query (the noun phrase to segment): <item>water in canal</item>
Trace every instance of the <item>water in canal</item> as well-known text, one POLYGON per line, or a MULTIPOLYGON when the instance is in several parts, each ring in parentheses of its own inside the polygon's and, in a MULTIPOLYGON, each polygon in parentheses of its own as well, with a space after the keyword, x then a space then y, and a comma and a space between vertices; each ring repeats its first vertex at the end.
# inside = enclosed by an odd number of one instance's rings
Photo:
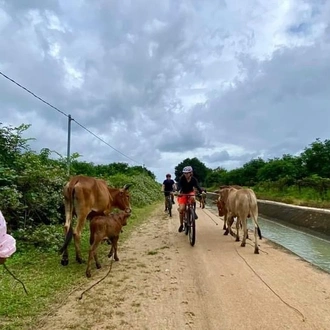
POLYGON ((321 237, 321 235, 299 228, 289 227, 281 223, 259 217, 258 221, 264 237, 284 247, 293 252, 302 258, 328 272, 330 272, 330 237, 321 237))
MULTIPOLYGON (((262 218, 259 217, 258 221, 262 232, 262 236, 282 246, 296 254, 307 261, 330 273, 330 237, 319 234, 299 227, 289 227, 282 223, 262 218)), ((251 221, 248 221, 248 228, 253 229, 251 221)), ((216 208, 212 206, 212 211, 216 213, 216 208)))

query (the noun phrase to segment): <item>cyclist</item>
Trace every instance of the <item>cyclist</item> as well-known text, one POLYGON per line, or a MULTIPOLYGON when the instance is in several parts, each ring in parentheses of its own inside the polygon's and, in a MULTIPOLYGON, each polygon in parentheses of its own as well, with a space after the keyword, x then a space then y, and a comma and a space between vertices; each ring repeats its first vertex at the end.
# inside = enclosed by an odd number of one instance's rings
MULTIPOLYGON (((197 180, 193 175, 193 168, 190 166, 185 166, 183 169, 183 174, 180 178, 178 182, 178 189, 179 193, 185 194, 184 196, 179 196, 178 199, 179 209, 180 225, 178 231, 178 232, 182 232, 183 230, 183 219, 185 207, 185 205, 188 201, 188 198, 193 198, 192 202, 195 203, 195 199, 196 198, 185 195, 188 194, 192 196, 194 196, 195 195, 194 190, 195 187, 201 195, 202 191, 202 190, 197 180)), ((195 213, 195 219, 198 219, 196 212, 195 213)))
POLYGON ((175 183, 173 179, 171 179, 171 174, 166 174, 166 178, 163 182, 162 187, 162 191, 164 192, 165 200, 165 213, 167 210, 167 204, 166 197, 170 195, 171 195, 172 203, 173 204, 175 204, 174 199, 174 195, 173 193, 175 189, 175 183))

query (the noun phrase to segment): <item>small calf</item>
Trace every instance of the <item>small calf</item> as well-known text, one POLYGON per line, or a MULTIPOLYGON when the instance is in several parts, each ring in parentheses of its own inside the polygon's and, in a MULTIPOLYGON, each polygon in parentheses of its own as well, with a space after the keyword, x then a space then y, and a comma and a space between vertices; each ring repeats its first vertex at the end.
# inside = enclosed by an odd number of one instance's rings
POLYGON ((114 257, 115 261, 119 261, 117 253, 117 243, 123 226, 127 226, 127 219, 131 214, 124 211, 110 214, 107 216, 96 216, 91 220, 90 225, 90 246, 89 255, 86 272, 86 276, 89 277, 91 276, 91 262, 94 256, 95 263, 98 269, 102 267, 98 260, 97 253, 97 248, 101 242, 105 239, 109 239, 111 242, 111 249, 108 255, 109 259, 114 251, 114 257))

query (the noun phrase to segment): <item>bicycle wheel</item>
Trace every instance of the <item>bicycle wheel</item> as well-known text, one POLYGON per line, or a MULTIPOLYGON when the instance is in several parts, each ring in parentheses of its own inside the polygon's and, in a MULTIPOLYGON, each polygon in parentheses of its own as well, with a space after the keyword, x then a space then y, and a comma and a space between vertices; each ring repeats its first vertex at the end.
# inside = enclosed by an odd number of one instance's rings
POLYGON ((172 201, 170 197, 168 198, 167 199, 167 204, 169 215, 171 218, 172 216, 172 201))
POLYGON ((191 212, 190 210, 189 215, 189 241, 191 246, 194 246, 196 237, 196 232, 195 219, 194 212, 191 212))

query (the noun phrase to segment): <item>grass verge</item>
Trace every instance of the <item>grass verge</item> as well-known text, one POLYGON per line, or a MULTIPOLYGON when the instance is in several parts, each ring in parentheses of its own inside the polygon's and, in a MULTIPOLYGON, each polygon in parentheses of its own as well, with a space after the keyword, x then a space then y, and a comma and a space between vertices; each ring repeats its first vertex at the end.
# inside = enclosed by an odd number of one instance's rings
POLYGON ((287 189, 286 191, 268 190, 258 191, 256 188, 255 192, 258 199, 270 200, 290 204, 302 206, 314 207, 319 208, 330 208, 330 201, 326 199, 321 199, 312 189, 299 192, 295 189, 287 189))
MULTIPOLYGON (((17 242, 17 250, 15 254, 7 260, 6 265, 25 285, 29 294, 26 295, 20 283, 14 280, 4 268, 0 266, 0 328, 3 330, 13 330, 33 328, 36 321, 42 315, 46 316, 50 309, 51 305, 63 300, 76 288, 90 281, 85 276, 86 264, 79 265, 75 261, 75 256, 72 242, 69 251, 70 264, 66 267, 60 265, 61 257, 56 253, 43 253, 31 247, 28 248, 17 242)), ((134 229, 144 222, 150 215, 158 203, 156 203, 140 209, 135 208, 132 215, 119 240, 119 245, 128 238, 134 229)), ((87 260, 89 245, 89 229, 87 223, 82 234, 82 252, 87 260)), ((107 244, 103 244, 100 248, 100 254, 105 260, 109 247, 107 244)), ((64 230, 59 225, 59 231, 64 230)))

